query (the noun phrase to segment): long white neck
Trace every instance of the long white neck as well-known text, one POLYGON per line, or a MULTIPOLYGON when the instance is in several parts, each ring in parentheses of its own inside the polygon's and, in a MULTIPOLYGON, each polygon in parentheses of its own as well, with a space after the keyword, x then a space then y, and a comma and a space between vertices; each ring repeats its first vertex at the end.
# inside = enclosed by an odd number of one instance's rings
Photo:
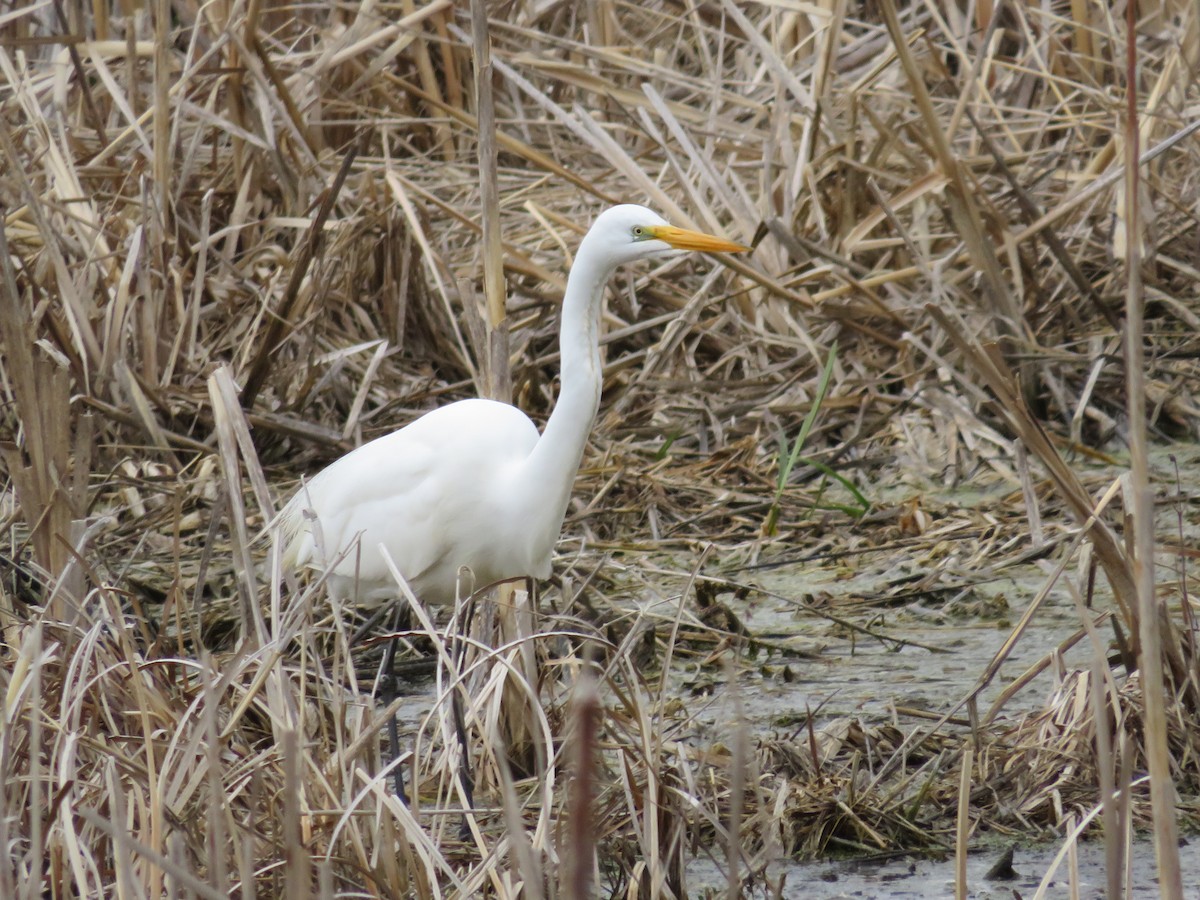
POLYGON ((569 274, 562 308, 560 329, 561 385, 557 402, 542 434, 525 464, 523 474, 532 496, 540 497, 538 517, 547 516, 546 523, 557 539, 586 442, 599 407, 602 385, 598 332, 603 290, 614 267, 593 261, 585 238, 569 274))

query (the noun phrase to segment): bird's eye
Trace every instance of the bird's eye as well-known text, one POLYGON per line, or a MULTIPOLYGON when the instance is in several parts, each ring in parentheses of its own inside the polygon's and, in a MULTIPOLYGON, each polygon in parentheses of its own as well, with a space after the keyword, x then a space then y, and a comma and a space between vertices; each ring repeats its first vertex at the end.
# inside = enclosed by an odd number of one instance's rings
POLYGON ((646 233, 645 229, 641 226, 634 226, 632 229, 632 233, 635 238, 641 238, 645 237, 646 233))

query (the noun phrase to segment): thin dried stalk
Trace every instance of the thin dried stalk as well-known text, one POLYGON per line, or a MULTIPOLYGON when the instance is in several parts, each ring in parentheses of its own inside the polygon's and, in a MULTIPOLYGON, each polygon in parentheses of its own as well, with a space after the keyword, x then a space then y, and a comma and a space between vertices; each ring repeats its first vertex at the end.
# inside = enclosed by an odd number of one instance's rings
MULTIPOLYGON (((485 385, 484 396, 505 402, 511 398, 511 375, 509 371, 508 338, 497 166, 496 120, 492 89, 491 49, 486 6, 483 0, 471 0, 472 47, 475 96, 478 118, 480 191, 482 211, 482 242, 483 284, 487 315, 486 343, 480 348, 485 354, 485 385)), ((461 298, 466 302, 474 299, 473 295, 461 298)))
MULTIPOLYGON (((0 204, 22 334, 0 338, 0 426, 23 453, 0 474, 0 692, 9 702, 0 740, 0 845, 15 848, 0 896, 159 896, 204 884, 226 895, 351 892, 422 897, 552 893, 574 809, 564 754, 571 678, 603 646, 592 808, 602 894, 687 895, 687 854, 712 854, 730 876, 767 884, 777 854, 955 847, 964 749, 974 750, 971 822, 979 828, 1075 830, 1104 814, 1113 859, 1152 814, 1136 772, 1148 766, 1144 671, 1109 669, 1101 628, 1112 627, 1127 668, 1142 622, 1126 552, 1101 509, 1130 420, 1110 299, 1121 292, 1118 245, 1140 239, 1147 435, 1157 443, 1200 436, 1194 226, 1196 9, 1146 19, 1141 37, 1140 195, 1121 188, 1131 145, 1110 114, 1127 27, 1097 5, 977 4, 975 21, 945 4, 710 5, 517 2, 485 9, 492 79, 461 9, 451 2, 312 7, 300 15, 263 3, 203 6, 190 18, 98 0, 87 17, 49 4, 9 4, 0 19, 0 204), (487 360, 512 371, 512 399, 538 422, 555 402, 557 307, 578 236, 604 205, 631 200, 757 245, 753 256, 719 265, 683 257, 620 272, 607 299, 603 407, 578 480, 551 586, 500 626, 479 624, 458 666, 444 626, 429 619, 400 637, 414 668, 424 647, 448 663, 436 697, 378 705, 370 690, 378 643, 350 646, 356 612, 282 573, 267 534, 273 501, 328 460, 447 401, 486 392, 487 360), (990 578, 1056 553, 1042 587, 981 678, 993 681, 1066 588, 1094 607, 976 715, 980 695, 885 716, 831 716, 819 683, 784 674, 873 640, 914 653, 940 650, 890 634, 897 617, 958 614, 990 578), (732 677, 816 708, 793 728, 765 727, 748 711, 742 745, 715 740, 697 698, 724 700, 732 677), (776 494, 780 435, 793 434, 814 401, 821 358, 839 347, 820 421, 780 494, 780 537, 764 542, 756 530, 776 494), (468 847, 457 838, 463 791, 450 695, 458 695, 479 784, 468 847), (779 562, 837 574, 837 591, 767 590, 752 566, 779 562), (509 347, 499 354, 471 297, 499 259, 509 347), (394 709, 418 732, 415 751, 393 760, 379 728, 394 709), (1001 365, 986 344, 998 310, 1025 351, 1001 365), (410 809, 390 792, 389 765, 410 766, 420 788, 410 809), (1085 638, 1101 645, 1088 671, 1060 671, 1064 649, 1085 638), (794 613, 798 634, 762 633, 757 615, 774 605, 794 613), (35 611, 68 596, 89 598, 75 617, 35 611), (1117 598, 1090 587, 1092 558, 1104 566, 1117 598), (1123 233, 1122 196, 1137 197, 1141 222, 1123 233), (491 122, 467 85, 492 86, 491 122), (473 149, 493 141, 498 164, 479 166, 473 149), (1026 509, 1038 511, 1042 541, 1034 549, 1026 509), (976 506, 943 493, 944 486, 977 492, 976 506), (242 617, 255 639, 233 652, 242 617), (72 516, 50 520, 67 490, 72 516), (48 478, 32 491, 35 455, 48 478)), ((1165 714, 1181 799, 1196 796, 1194 642, 1164 613, 1165 714)), ((1159 586, 1165 611, 1189 604, 1187 575, 1159 586)))
POLYGON ((1172 756, 1168 741, 1164 655, 1164 609, 1156 593, 1155 565, 1154 500, 1149 478, 1143 326, 1145 300, 1141 272, 1144 235, 1141 215, 1138 117, 1137 14, 1132 3, 1127 12, 1125 158, 1125 224, 1126 240, 1125 365, 1129 425, 1131 498, 1126 501, 1132 521, 1133 540, 1132 571, 1139 614, 1140 662, 1158 877, 1161 894, 1166 900, 1182 900, 1184 895, 1180 865, 1175 807, 1177 801, 1172 772, 1172 756))
POLYGON ((971 830, 970 803, 974 750, 968 747, 963 753, 960 774, 955 852, 955 892, 956 900, 964 900, 968 895, 967 868, 967 856, 969 836, 971 830))

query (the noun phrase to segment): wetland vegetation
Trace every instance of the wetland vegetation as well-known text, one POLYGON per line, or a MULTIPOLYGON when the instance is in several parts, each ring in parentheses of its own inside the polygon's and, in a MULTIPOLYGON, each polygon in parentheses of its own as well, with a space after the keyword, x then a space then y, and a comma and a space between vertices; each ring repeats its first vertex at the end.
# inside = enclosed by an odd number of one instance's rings
POLYGON ((995 895, 972 850, 1041 840, 1068 860, 1044 889, 1113 899, 1196 890, 1197 872, 1179 869, 1178 837, 1200 810, 1200 685, 1195 628, 1200 248, 1197 239, 1200 12, 1194 3, 821 2, 379 2, 295 5, 240 0, 0 4, 0 698, 0 897, 567 897, 805 896, 803 881, 863 859, 946 861, 923 894, 995 895), (454 398, 503 395, 542 423, 556 398, 558 307, 571 254, 594 215, 615 202, 642 202, 672 220, 754 246, 744 257, 663 260, 618 274, 603 318, 604 394, 548 582, 481 593, 469 610, 424 612, 351 641, 365 614, 281 570, 274 513, 302 479, 347 450, 454 398), (395 638, 408 688, 392 701, 380 679, 382 647, 395 638), (458 694, 475 783, 469 814, 451 697, 458 694), (414 796, 402 804, 388 775, 400 765, 414 796), (394 755, 385 724, 398 710, 404 742, 394 755))

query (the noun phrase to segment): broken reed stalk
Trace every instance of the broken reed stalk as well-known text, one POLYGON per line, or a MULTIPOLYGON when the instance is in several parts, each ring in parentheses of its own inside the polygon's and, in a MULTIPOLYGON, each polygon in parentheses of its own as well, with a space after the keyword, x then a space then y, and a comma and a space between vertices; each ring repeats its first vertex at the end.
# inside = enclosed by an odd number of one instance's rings
POLYGON ((749 752, 745 713, 737 677, 736 663, 731 657, 726 665, 733 711, 732 719, 733 744, 730 762, 729 789, 729 811, 726 825, 725 844, 727 875, 727 900, 735 900, 742 895, 740 872, 743 850, 742 831, 746 800, 746 780, 749 752))
MULTIPOLYGON (((1116 313, 1100 296, 1090 281, 1083 273, 1067 249, 1052 223, 1047 222, 1038 234, 1044 240, 1063 270, 1082 294, 1087 297, 1094 309, 1103 316, 1114 332, 1120 330, 1120 323, 1116 313)), ((1020 207, 1026 225, 1043 220, 1043 213, 1017 178, 1005 160, 996 142, 969 107, 965 107, 964 111, 998 169, 1004 177, 1020 207)))
POLYGON ((971 830, 970 803, 974 749, 969 747, 963 750, 958 791, 958 800, 955 851, 955 900, 966 900, 968 893, 967 866, 970 834, 971 830))
MULTIPOLYGON (((1113 589, 1114 598, 1128 626, 1134 628, 1137 622, 1136 593, 1129 559, 1108 523, 1095 517, 1091 497, 1075 472, 1059 453, 1044 426, 1029 409, 1018 389, 1017 381, 1000 356, 970 334, 954 311, 927 304, 924 310, 945 332, 970 364, 970 371, 982 379, 996 399, 995 411, 1017 437, 1040 459, 1056 489, 1079 524, 1087 526, 1090 539, 1113 589)), ((955 375, 966 390, 975 390, 972 379, 955 369, 955 375)))
POLYGON ((1184 895, 1180 865, 1175 807, 1176 795, 1167 721, 1162 620, 1171 621, 1155 590, 1155 545, 1154 500, 1149 477, 1143 317, 1145 301, 1141 268, 1145 237, 1140 206, 1140 142, 1138 107, 1137 3, 1127 4, 1126 36, 1125 187, 1124 200, 1126 245, 1125 352, 1126 400, 1128 408, 1133 532, 1132 568, 1139 611, 1141 685, 1145 712, 1145 740, 1148 760, 1159 885, 1163 900, 1182 900, 1184 895))
MULTIPOLYGON (((982 219, 974 198, 974 192, 967 186, 963 169, 953 150, 932 103, 923 72, 913 56, 902 29, 894 0, 882 0, 880 6, 896 52, 904 70, 918 110, 923 120, 941 172, 949 181, 948 201, 954 223, 983 279, 983 284, 1004 335, 1018 342, 1022 341, 1022 320, 1021 312, 1006 283, 992 244, 984 233, 982 219)), ((1017 348, 1008 346, 1009 353, 1017 348)))
POLYGON ((592 896, 592 873, 596 863, 594 806, 596 791, 596 755, 602 711, 600 704, 596 677, 590 666, 584 665, 579 671, 573 706, 574 733, 573 772, 571 783, 569 842, 566 852, 564 895, 569 900, 584 900, 592 896))
MULTIPOLYGON (((1095 742, 1106 864, 1106 890, 1108 900, 1120 900, 1122 884, 1126 865, 1124 825, 1120 818, 1115 796, 1117 789, 1117 770, 1113 737, 1117 709, 1115 703, 1110 717, 1107 690, 1111 675, 1106 663, 1104 650, 1093 631, 1089 634, 1093 637, 1090 700, 1095 731, 1095 742)), ((1077 608, 1087 618, 1081 604, 1077 602, 1077 608)), ((1129 786, 1122 783, 1120 790, 1127 791, 1129 786)))
MULTIPOLYGON (((480 363, 485 375, 484 396, 503 402, 511 401, 506 303, 497 165, 496 118, 492 87, 491 45, 486 0, 471 0, 470 6, 474 85, 478 123, 478 153, 482 227, 482 250, 483 284, 487 315, 486 342, 476 351, 481 354, 480 363)), ((468 297, 463 297, 463 303, 474 301, 474 292, 468 297)))
POLYGON ((266 641, 266 627, 257 598, 257 589, 247 524, 247 515, 239 457, 239 449, 248 462, 256 459, 248 428, 241 410, 232 376, 227 367, 220 367, 209 376, 208 384, 226 495, 229 504, 234 566, 241 591, 241 613, 240 620, 242 640, 251 641, 253 646, 263 646, 266 641))
MULTIPOLYGON (((72 457, 82 467, 87 457, 72 446, 72 423, 67 372, 36 345, 36 333, 29 311, 35 304, 27 304, 17 282, 6 234, 0 227, 0 342, 6 356, 4 373, 9 384, 24 434, 23 447, 7 441, 0 442, 0 456, 4 461, 16 493, 22 515, 32 535, 33 559, 50 577, 55 587, 50 614, 61 621, 72 604, 82 599, 82 580, 70 585, 57 583, 69 566, 76 536, 72 523, 86 506, 86 483, 89 472, 77 470, 71 478, 72 457)), ((5 220, 7 209, 0 203, 0 224, 5 220)))
POLYGON ((312 261, 319 256, 326 244, 325 226, 357 155, 357 148, 352 144, 346 152, 332 182, 321 195, 317 209, 291 267, 289 279, 279 306, 272 317, 248 371, 240 398, 242 407, 248 410, 252 409, 269 373, 271 363, 280 341, 289 325, 294 306, 312 261))
POLYGON ((308 898, 311 888, 311 855, 306 846, 304 822, 309 816, 305 807, 305 784, 302 779, 303 769, 299 737, 295 729, 285 728, 282 733, 282 744, 280 748, 285 774, 285 789, 282 828, 284 836, 284 856, 286 868, 285 889, 287 898, 308 898))
MULTIPOLYGON (((496 764, 505 826, 509 836, 509 863, 521 877, 530 900, 543 900, 545 893, 543 888, 546 876, 539 856, 535 856, 522 814, 521 801, 504 746, 492 746, 492 751, 496 764)), ((570 862, 568 854, 560 846, 558 858, 568 860, 559 872, 565 873, 570 862)), ((552 792, 551 773, 547 773, 546 789, 552 792)))

